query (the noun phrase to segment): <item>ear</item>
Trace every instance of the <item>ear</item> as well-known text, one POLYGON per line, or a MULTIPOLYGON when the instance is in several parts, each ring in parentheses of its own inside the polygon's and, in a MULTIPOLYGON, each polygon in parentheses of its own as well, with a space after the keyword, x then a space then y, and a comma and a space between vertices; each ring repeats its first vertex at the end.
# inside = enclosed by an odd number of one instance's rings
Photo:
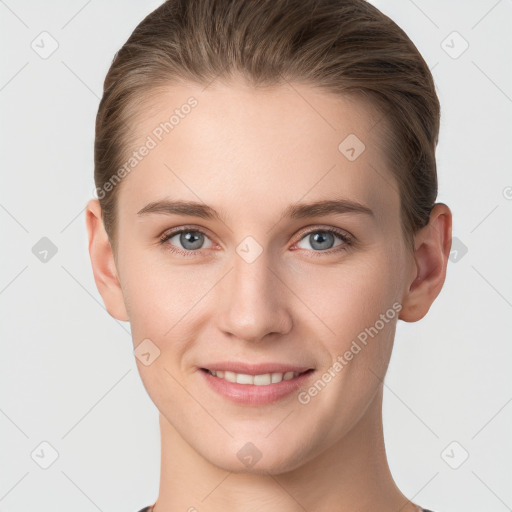
POLYGON ((399 319, 409 322, 416 322, 425 316, 433 302, 440 292, 444 283, 446 275, 446 270, 452 242, 452 215, 448 206, 442 203, 436 203, 431 211, 429 224, 416 233, 415 240, 415 251, 414 256, 416 273, 403 299, 399 319))
POLYGON ((106 309, 111 316, 122 321, 130 321, 126 308, 111 245, 104 227, 101 212, 101 207, 98 199, 91 199, 86 206, 86 225, 88 234, 89 246, 89 252, 95 281, 97 288, 103 299, 106 309))

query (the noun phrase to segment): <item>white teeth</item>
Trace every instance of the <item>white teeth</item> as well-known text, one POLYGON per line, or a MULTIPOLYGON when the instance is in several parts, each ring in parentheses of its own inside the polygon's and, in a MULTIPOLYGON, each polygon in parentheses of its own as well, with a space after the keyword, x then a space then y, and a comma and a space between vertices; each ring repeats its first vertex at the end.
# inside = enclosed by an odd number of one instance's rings
POLYGON ((263 374, 261 375, 255 375, 253 379, 253 384, 256 385, 268 385, 272 383, 272 375, 270 374, 263 374))
POLYGON ((277 383, 282 381, 283 379, 283 375, 279 373, 272 373, 272 383, 277 383))
POLYGON ((207 370, 210 374, 233 383, 256 385, 269 385, 274 383, 278 383, 284 380, 289 380, 300 375, 300 372, 271 373, 255 375, 241 374, 229 371, 215 371, 207 370))
POLYGON ((254 384, 254 376, 243 374, 236 374, 236 382, 240 384, 254 384))
POLYGON ((230 382, 235 383, 236 381, 236 375, 234 372, 226 371, 224 373, 224 379, 230 382))

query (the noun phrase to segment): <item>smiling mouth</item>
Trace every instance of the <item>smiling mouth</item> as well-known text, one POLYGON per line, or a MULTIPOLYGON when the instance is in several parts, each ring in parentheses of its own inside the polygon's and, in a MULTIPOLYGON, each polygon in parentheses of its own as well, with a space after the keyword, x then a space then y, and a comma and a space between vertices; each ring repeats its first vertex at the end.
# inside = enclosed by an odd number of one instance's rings
POLYGON ((266 386, 279 383, 287 380, 291 380, 300 376, 314 371, 313 369, 309 369, 303 372, 277 372, 262 374, 252 375, 240 373, 236 373, 231 371, 213 371, 202 367, 201 370, 215 377, 234 383, 249 385, 266 386))

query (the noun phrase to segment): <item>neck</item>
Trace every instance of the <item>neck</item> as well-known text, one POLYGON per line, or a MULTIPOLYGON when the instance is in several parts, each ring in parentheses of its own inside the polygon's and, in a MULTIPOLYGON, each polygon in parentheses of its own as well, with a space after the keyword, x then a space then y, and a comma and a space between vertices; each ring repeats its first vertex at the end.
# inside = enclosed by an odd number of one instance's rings
POLYGON ((372 402, 350 431, 326 451, 294 470, 286 473, 270 474, 233 473, 213 465, 194 450, 161 414, 160 421, 162 452, 160 489, 158 498, 154 506, 154 512, 172 512, 181 510, 195 512, 256 512, 264 509, 268 512, 302 512, 307 509, 322 512, 345 511, 418 512, 422 509, 407 499, 396 486, 388 466, 385 451, 382 424, 382 387, 381 385, 372 402))

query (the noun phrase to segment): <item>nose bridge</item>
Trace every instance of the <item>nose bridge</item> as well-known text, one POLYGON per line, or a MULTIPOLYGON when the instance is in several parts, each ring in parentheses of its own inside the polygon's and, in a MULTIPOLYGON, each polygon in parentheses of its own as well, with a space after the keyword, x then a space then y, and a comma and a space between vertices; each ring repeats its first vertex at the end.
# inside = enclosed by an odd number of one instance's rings
POLYGON ((237 249, 237 254, 234 254, 233 266, 227 286, 222 327, 226 331, 241 339, 248 341, 257 341, 270 333, 285 333, 291 328, 291 317, 283 300, 284 294, 280 287, 284 286, 278 278, 268 255, 268 251, 264 250, 254 259, 248 257, 255 248, 249 246, 249 251, 244 251, 243 242, 237 249))

